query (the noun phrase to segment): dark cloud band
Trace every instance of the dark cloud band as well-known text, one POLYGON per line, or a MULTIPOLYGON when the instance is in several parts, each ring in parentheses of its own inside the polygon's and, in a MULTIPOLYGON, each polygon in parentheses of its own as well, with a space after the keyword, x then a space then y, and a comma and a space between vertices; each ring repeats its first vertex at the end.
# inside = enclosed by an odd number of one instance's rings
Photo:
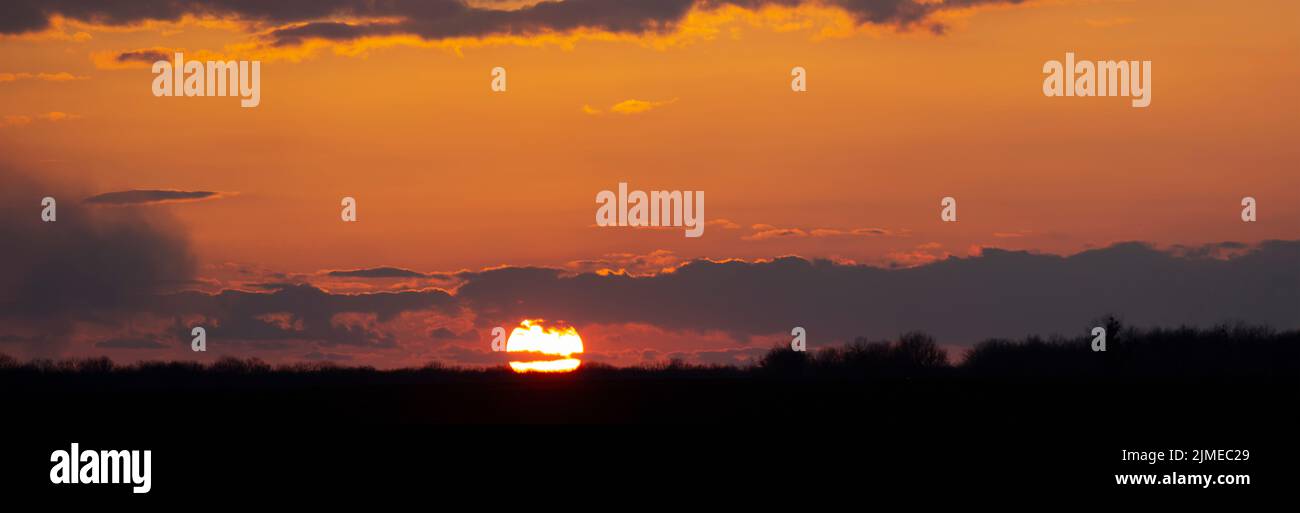
POLYGON ((1300 320, 1293 314, 1300 306, 1300 241, 1269 241, 1224 259, 1222 249, 1236 244, 1162 250, 1140 243, 1126 243, 1066 256, 988 249, 978 257, 953 258, 914 268, 890 269, 789 257, 766 262, 691 262, 671 273, 643 276, 582 274, 573 276, 549 268, 506 268, 465 275, 456 297, 465 307, 506 320, 527 317, 560 318, 576 323, 644 323, 672 330, 725 331, 742 340, 750 336, 787 332, 798 325, 824 340, 843 340, 858 336, 881 338, 912 330, 925 330, 947 343, 972 343, 992 337, 1086 333, 1091 321, 1113 313, 1145 326, 1207 325, 1227 321, 1241 321, 1286 329, 1300 328, 1300 320), (1078 332, 1061 332, 1075 326, 1078 332))
POLYGON ((150 64, 160 60, 171 61, 173 54, 157 50, 135 50, 133 51, 127 51, 119 53, 115 56, 115 60, 121 63, 140 62, 150 64))
POLYGON ((932 30, 941 31, 941 26, 928 20, 934 12, 986 4, 1016 4, 1024 0, 949 0, 941 3, 922 0, 584 0, 545 1, 510 10, 472 6, 460 0, 297 0, 270 2, 251 2, 240 0, 176 0, 153 2, 103 2, 92 0, 12 0, 0 8, 0 34, 15 34, 47 29, 55 15, 91 24, 126 25, 152 20, 175 21, 186 15, 230 17, 273 27, 270 37, 275 45, 293 45, 310 38, 340 41, 372 36, 407 34, 429 39, 499 35, 532 35, 549 32, 564 32, 582 28, 621 33, 651 33, 671 30, 692 8, 790 6, 810 4, 841 7, 859 22, 908 28, 924 23, 932 30), (341 19, 368 19, 386 18, 398 21, 344 23, 341 19))
POLYGON ((420 278, 427 276, 422 273, 406 269, 393 267, 376 267, 363 269, 329 271, 327 275, 333 277, 370 278, 420 278))
MULTIPOLYGON (((788 257, 767 261, 693 261, 671 272, 643 276, 576 274, 554 268, 512 267, 457 274, 463 283, 454 294, 435 289, 394 293, 336 294, 303 284, 282 286, 269 293, 230 291, 214 294, 190 292, 165 297, 154 312, 166 316, 200 315, 223 327, 224 336, 249 340, 314 340, 330 345, 393 347, 399 335, 378 324, 363 327, 332 322, 336 315, 350 313, 372 314, 380 324, 405 312, 431 311, 450 316, 472 311, 479 330, 513 324, 524 318, 562 319, 574 324, 645 324, 680 332, 725 332, 741 342, 802 326, 820 342, 843 341, 859 336, 882 338, 921 329, 950 344, 969 344, 989 338, 1088 333, 1092 321, 1114 313, 1140 326, 1202 325, 1239 321, 1285 329, 1300 328, 1293 311, 1300 307, 1300 241, 1269 241, 1242 251, 1236 243, 1162 250, 1140 243, 1126 243, 1066 256, 987 249, 980 256, 950 259, 914 268, 891 269, 788 257), (270 314, 288 316, 284 323, 267 321, 270 314)), ((444 327, 427 333, 434 341, 471 338, 444 327)))
MULTIPOLYGON (((324 346, 342 345, 387 348, 395 347, 398 341, 395 334, 364 323, 339 323, 335 317, 341 314, 372 315, 377 323, 388 322, 404 312, 437 311, 450 314, 455 312, 454 297, 441 290, 348 294, 332 293, 307 285, 285 285, 269 293, 227 290, 217 294, 183 292, 160 297, 152 312, 165 316, 202 316, 204 326, 218 326, 210 332, 230 340, 291 342, 296 341, 311 341, 324 346)), ((177 338, 184 338, 182 329, 177 338)))
POLYGON ((96 205, 134 205, 169 202, 194 201, 217 198, 219 194, 215 192, 204 191, 152 190, 130 190, 104 193, 84 199, 85 203, 96 205))

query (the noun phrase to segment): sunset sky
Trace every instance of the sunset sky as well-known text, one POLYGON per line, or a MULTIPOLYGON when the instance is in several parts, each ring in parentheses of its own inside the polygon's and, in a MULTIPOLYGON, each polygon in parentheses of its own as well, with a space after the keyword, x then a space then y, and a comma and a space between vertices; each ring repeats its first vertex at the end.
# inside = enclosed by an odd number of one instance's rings
POLYGON ((116 359, 209 359, 228 354, 285 362, 305 359, 380 366, 499 363, 489 351, 490 329, 530 318, 563 318, 578 327, 592 359, 628 366, 675 357, 704 362, 740 363, 805 326, 812 346, 921 328, 955 349, 989 337, 1059 332, 1076 337, 1098 316, 1116 312, 1139 324, 1211 323, 1233 317, 1292 328, 1297 295, 1300 228, 1300 106, 1300 4, 1289 0, 797 1, 583 1, 278 2, 250 9, 235 1, 171 1, 152 7, 19 0, 0 7, 0 160, 6 253, 0 352, 25 357, 110 355, 116 359), (261 104, 241 109, 237 99, 153 97, 152 56, 176 51, 190 58, 261 60, 261 104), (593 197, 623 182, 633 189, 705 191, 707 228, 701 238, 685 238, 681 229, 597 228, 593 197), (1042 95, 1043 64, 1070 51, 1081 60, 1151 60, 1152 105, 1133 109, 1126 98, 1049 98, 1042 95), (84 199, 127 190, 209 191, 183 200, 118 207, 84 199), (41 197, 59 199, 58 230, 39 222, 41 197), (209 353, 189 351, 191 325, 209 326, 209 353), (358 223, 340 221, 340 198, 357 198, 358 223), (941 223, 939 201, 957 198, 959 222, 941 223), (500 65, 508 72, 508 91, 492 92, 490 70, 500 65), (790 69, 807 69, 808 92, 792 93, 790 69), (1244 196, 1258 200, 1258 222, 1240 221, 1244 196), (145 231, 122 238, 123 224, 145 231), (46 287, 43 273, 66 278, 46 287))

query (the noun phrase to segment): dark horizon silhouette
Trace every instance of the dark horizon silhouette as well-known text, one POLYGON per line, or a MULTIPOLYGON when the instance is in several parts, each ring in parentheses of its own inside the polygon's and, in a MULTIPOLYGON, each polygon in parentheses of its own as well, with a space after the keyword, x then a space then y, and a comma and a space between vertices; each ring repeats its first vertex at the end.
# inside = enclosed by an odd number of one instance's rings
MULTIPOLYGON (((1300 375, 1300 332, 1245 325, 1224 325, 1212 328, 1130 329, 1111 318, 1106 352, 1092 352, 1089 337, 1048 340, 1033 335, 1016 340, 988 340, 976 346, 958 363, 927 334, 912 331, 890 341, 859 341, 804 353, 777 346, 749 367, 671 362, 624 368, 589 363, 569 374, 516 374, 503 367, 461 369, 432 362, 422 367, 386 370, 323 362, 270 365, 256 358, 225 357, 207 365, 191 362, 147 362, 119 366, 107 358, 20 361, 0 355, 0 383, 18 399, 10 408, 57 416, 66 411, 96 410, 130 412, 142 418, 189 416, 226 420, 255 417, 293 423, 323 421, 352 423, 356 411, 366 412, 365 422, 640 422, 729 421, 781 417, 792 408, 811 419, 858 418, 864 398, 887 390, 901 401, 893 406, 907 411, 932 401, 973 394, 988 406, 1007 407, 1025 398, 1132 388, 1146 394, 1165 386, 1199 388, 1218 384, 1213 393, 1235 393, 1243 400, 1268 401, 1294 394, 1300 375), (793 389, 817 390, 817 400, 787 395, 793 389)), ((1147 403, 1142 397, 1114 398, 1117 405, 1147 403)), ((972 406, 953 402, 954 413, 972 406)), ((1082 403, 1054 400, 1056 407, 1082 403)))
MULTIPOLYGON (((860 377, 962 372, 971 375, 1006 375, 1029 376, 1037 374, 1115 375, 1248 375, 1271 376, 1300 370, 1300 330, 1281 331, 1265 326, 1242 323, 1220 324, 1211 327, 1137 328, 1124 325, 1122 320, 1111 315, 1101 321, 1108 335, 1105 351, 1093 350, 1090 336, 1072 337, 1030 335, 1017 339, 988 339, 967 349, 963 355, 953 355, 923 330, 904 333, 891 340, 875 341, 859 336, 853 342, 798 351, 779 344, 748 365, 689 363, 677 358, 633 366, 617 366, 596 362, 585 362, 578 373, 639 372, 713 372, 721 374, 804 375, 811 377, 854 377, 845 370, 861 371, 860 377)), ((227 354, 208 364, 184 360, 156 360, 120 365, 107 356, 63 359, 37 358, 22 362, 0 351, 0 372, 82 373, 145 372, 163 368, 182 369, 197 372, 239 374, 350 371, 372 372, 378 375, 416 372, 462 374, 511 373, 507 365, 461 366, 434 360, 420 367, 378 370, 371 366, 322 361, 271 365, 257 357, 241 358, 227 354)))

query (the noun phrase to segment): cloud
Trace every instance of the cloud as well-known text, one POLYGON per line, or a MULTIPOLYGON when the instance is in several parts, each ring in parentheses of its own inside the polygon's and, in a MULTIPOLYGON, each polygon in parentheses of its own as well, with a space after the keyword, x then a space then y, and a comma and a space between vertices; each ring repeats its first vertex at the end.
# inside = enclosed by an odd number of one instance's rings
POLYGON ((165 349, 171 346, 151 338, 145 337, 122 337, 104 340, 96 343, 95 347, 101 348, 120 349, 165 349))
POLYGON ((32 116, 18 115, 7 115, 0 119, 0 128, 3 128, 19 126, 24 126, 30 124, 33 120, 32 116))
POLYGON ((1170 248, 1170 253, 1188 258, 1211 258, 1224 260, 1241 256, 1247 254, 1254 248, 1250 245, 1239 242, 1228 241, 1218 243, 1206 244, 1198 246, 1175 245, 1170 248))
POLYGON ((280 343, 307 342, 324 346, 350 346, 380 348, 395 348, 398 342, 395 332, 385 325, 405 313, 434 311, 450 314, 456 313, 455 301, 449 293, 436 289, 413 291, 348 294, 331 293, 307 284, 280 284, 270 292, 253 292, 228 290, 215 294, 192 291, 179 292, 161 297, 150 312, 164 317, 197 318, 197 323, 209 327, 209 338, 240 342, 275 342, 280 343))
MULTIPOLYGON (((405 359, 455 353, 445 346, 463 343, 464 358, 486 357, 477 337, 493 326, 511 326, 522 318, 562 319, 596 334, 601 326, 650 326, 664 333, 716 333, 729 338, 731 345, 669 347, 652 334, 647 345, 610 342, 618 330, 593 340, 608 349, 697 353, 696 358, 713 361, 743 358, 765 338, 802 325, 815 343, 834 343, 861 336, 879 339, 918 329, 932 333, 944 344, 968 344, 988 338, 1044 334, 1086 335, 1092 320, 1114 313, 1139 326, 1203 325, 1238 320, 1283 329, 1300 329, 1300 241, 1228 242, 1161 249, 1135 241, 1064 256, 988 248, 964 257, 952 257, 937 243, 920 244, 909 250, 927 259, 895 268, 789 257, 766 260, 685 260, 666 249, 643 254, 617 253, 559 268, 514 266, 454 273, 457 288, 345 293, 295 281, 292 274, 256 290, 177 291, 199 280, 185 233, 162 210, 133 207, 91 209, 79 201, 59 202, 57 222, 43 223, 37 215, 41 197, 81 198, 76 190, 40 182, 0 165, 0 240, 12 241, 16 250, 0 252, 0 343, 32 355, 171 348, 186 355, 189 328, 198 324, 208 329, 209 343, 234 353, 279 350, 297 359, 306 354, 397 355, 405 359)), ((415 272, 393 266, 337 271, 359 277, 415 272)), ((250 269, 231 270, 255 278, 276 278, 276 274, 250 269)))
POLYGON ((808 232, 813 237, 867 237, 888 236, 894 233, 889 230, 881 228, 864 228, 842 229, 818 228, 808 232))
MULTIPOLYGON (((940 243, 934 242, 930 242, 917 245, 909 250, 892 251, 886 254, 885 259, 891 268, 898 268, 915 267, 932 263, 949 258, 952 254, 946 251, 940 243)), ((973 251, 972 254, 978 254, 983 248, 975 248, 979 251, 973 251)))
POLYGON ((206 191, 157 190, 152 189, 140 189, 102 193, 85 199, 85 203, 95 205, 108 205, 119 206, 201 201, 221 197, 220 193, 206 191))
POLYGON ((1295 312, 1300 306, 1300 241, 1268 241, 1230 259, 1183 256, 1184 251, 1160 250, 1141 243, 1125 243, 1068 256, 1046 255, 986 248, 977 257, 952 257, 915 267, 895 269, 786 257, 768 261, 694 261, 654 276, 581 274, 575 276, 545 268, 505 268, 467 275, 456 296, 460 303, 478 313, 482 321, 533 316, 565 319, 576 324, 646 323, 672 330, 722 330, 742 341, 751 336, 783 332, 801 325, 818 341, 843 340, 860 335, 881 338, 916 329, 928 331, 946 343, 968 344, 987 338, 1059 333, 1087 333, 1087 322, 1113 312, 1138 325, 1204 325, 1233 319, 1283 329, 1300 328, 1295 312))
POLYGON ((473 330, 469 330, 459 333, 445 327, 440 327, 430 331, 429 336, 435 340, 448 340, 471 341, 479 341, 480 337, 477 331, 473 330))
POLYGON ((843 237, 880 237, 897 235, 894 231, 882 228, 865 227, 844 229, 834 228, 814 228, 810 229, 796 228, 782 228, 767 224, 755 224, 750 227, 754 232, 740 238, 749 241, 759 241, 775 239, 786 239, 811 237, 818 238, 843 237))
POLYGON ((989 4, 1019 4, 1022 0, 810 0, 663 0, 647 2, 592 0, 571 0, 538 2, 511 9, 467 3, 460 0, 440 0, 376 2, 372 0, 294 0, 271 2, 249 2, 241 0, 176 0, 143 4, 86 0, 11 0, 5 3, 0 21, 0 34, 25 34, 49 30, 56 18, 75 23, 113 27, 132 26, 156 21, 175 22, 187 17, 236 19, 267 31, 267 38, 276 46, 299 45, 309 40, 345 41, 384 36, 412 36, 427 40, 497 36, 526 36, 587 31, 621 34, 646 34, 670 32, 693 10, 712 10, 734 7, 755 11, 767 7, 830 6, 845 11, 854 23, 890 26, 902 29, 920 27, 941 34, 944 26, 933 18, 933 14, 989 4))
MULTIPOLYGON (((625 115, 631 115, 644 113, 676 102, 676 98, 671 100, 657 101, 648 101, 633 99, 625 100, 614 105, 609 108, 609 112, 625 115)), ((584 104, 581 109, 583 113, 594 116, 598 116, 604 114, 602 110, 592 107, 588 104, 584 104)))
POLYGON ((394 267, 377 267, 373 268, 348 270, 336 270, 327 272, 327 276, 338 277, 371 278, 422 278, 427 276, 423 273, 394 267))
POLYGON ((638 114, 650 111, 677 102, 676 97, 675 99, 660 101, 647 101, 631 99, 620 102, 610 107, 610 112, 626 115, 638 114))
POLYGON ((47 113, 38 115, 37 118, 43 120, 53 122, 70 120, 81 119, 80 115, 56 111, 52 111, 47 113))
POLYGON ((722 218, 707 221, 705 224, 707 226, 730 230, 739 229, 742 227, 737 223, 728 219, 722 218))
POLYGON ((37 182, 27 173, 20 173, 0 162, 0 225, 0 239, 14 245, 14 250, 0 252, 0 335, 25 336, 39 334, 52 340, 52 351, 80 324, 92 326, 114 326, 126 323, 123 313, 140 310, 155 301, 158 295, 195 278, 196 262, 184 233, 165 212, 142 213, 133 209, 89 210, 79 202, 58 200, 83 196, 65 186, 37 182), (56 199, 56 222, 43 222, 38 214, 42 198, 49 196, 56 199))
MULTIPOLYGON (((294 359, 313 352, 408 362, 415 358, 449 358, 460 364, 492 360, 479 336, 492 326, 511 326, 523 318, 562 319, 575 325, 611 358, 638 362, 645 351, 689 355, 698 361, 742 361, 794 326, 804 327, 815 344, 838 343, 861 335, 879 340, 912 330, 925 330, 946 344, 963 345, 994 337, 1087 333, 1093 320, 1112 313, 1137 326, 1205 325, 1236 320, 1287 329, 1300 329, 1300 241, 1269 241, 1254 245, 1233 242, 1159 249, 1143 243, 1124 243, 1065 256, 986 248, 967 257, 952 257, 935 243, 919 244, 909 252, 927 255, 927 261, 893 268, 790 257, 767 260, 683 260, 665 249, 642 255, 616 254, 559 268, 507 267, 456 273, 458 288, 341 294, 304 283, 267 284, 261 290, 170 291, 161 285, 192 279, 190 257, 172 231, 148 227, 153 218, 130 217, 125 209, 73 211, 51 226, 41 225, 25 207, 45 189, 21 185, 3 205, 13 209, 0 225, 4 240, 24 240, 24 251, 0 254, 0 342, 23 347, 59 348, 68 323, 102 327, 88 345, 100 350, 154 348, 148 341, 184 352, 189 326, 207 326, 209 342, 241 355, 273 350, 294 359), (602 268, 636 269, 640 272, 599 272, 602 268)), ((397 270, 401 268, 375 267, 357 271, 397 270)))
POLYGON ((165 47, 151 47, 129 50, 117 51, 111 50, 92 52, 91 59, 95 66, 100 69, 149 69, 153 63, 160 60, 170 61, 176 52, 185 50, 165 47))
POLYGON ((771 225, 763 224, 755 224, 750 227, 755 232, 749 235, 741 236, 742 240, 755 241, 774 239, 804 238, 808 236, 807 232, 801 229, 795 228, 779 228, 771 225))
POLYGON ((0 119, 0 128, 24 126, 28 125, 36 121, 57 122, 80 119, 81 115, 67 113, 58 111, 52 111, 42 114, 38 114, 33 116, 25 115, 6 115, 0 119))
POLYGON ((37 73, 22 72, 18 73, 0 73, 0 83, 31 80, 51 82, 65 82, 70 81, 85 80, 89 78, 85 76, 78 76, 67 72, 47 73, 37 73))
POLYGON ((309 39, 348 41, 369 37, 412 35, 427 40, 469 37, 502 36, 532 36, 549 33, 562 33, 582 30, 620 34, 662 34, 672 31, 693 9, 710 10, 728 7, 738 7, 753 11, 768 7, 796 7, 810 5, 836 7, 848 13, 855 23, 893 26, 902 29, 923 25, 933 32, 942 33, 943 24, 928 19, 935 13, 987 4, 1016 4, 1021 0, 952 0, 944 3, 927 0, 665 0, 654 2, 613 2, 598 0, 568 0, 556 2, 542 2, 511 10, 472 7, 452 1, 435 2, 419 10, 380 8, 348 11, 355 16, 390 17, 378 21, 345 22, 333 21, 314 21, 272 31, 269 37, 279 46, 300 44, 309 39))
POLYGON ((611 273, 652 274, 672 269, 683 261, 673 251, 664 249, 659 249, 647 254, 619 253, 607 254, 600 258, 571 261, 565 267, 576 272, 611 273))

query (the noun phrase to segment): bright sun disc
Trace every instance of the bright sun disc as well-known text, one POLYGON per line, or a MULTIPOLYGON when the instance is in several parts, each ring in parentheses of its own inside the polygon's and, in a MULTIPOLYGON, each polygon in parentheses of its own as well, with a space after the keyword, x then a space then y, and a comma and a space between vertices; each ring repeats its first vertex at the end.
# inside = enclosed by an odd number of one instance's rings
POLYGON ((540 357, 526 361, 510 361, 509 365, 516 372, 568 372, 579 368, 581 360, 571 357, 575 354, 581 354, 584 350, 583 343, 575 328, 570 326, 565 328, 543 327, 542 320, 526 319, 512 331, 506 343, 506 352, 515 353, 526 353, 540 357))

